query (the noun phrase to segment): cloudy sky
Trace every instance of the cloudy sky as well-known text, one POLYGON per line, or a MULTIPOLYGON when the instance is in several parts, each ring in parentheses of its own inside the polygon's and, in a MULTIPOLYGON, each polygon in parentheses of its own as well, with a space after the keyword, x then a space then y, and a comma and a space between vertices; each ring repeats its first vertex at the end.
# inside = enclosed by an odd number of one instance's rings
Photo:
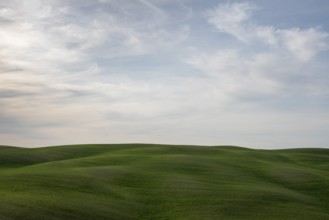
POLYGON ((0 0, 0 144, 31 147, 53 145, 87 143, 153 143, 219 145, 227 144, 258 148, 329 147, 329 0, 257 0, 243 1, 201 0, 24 0, 0 0))

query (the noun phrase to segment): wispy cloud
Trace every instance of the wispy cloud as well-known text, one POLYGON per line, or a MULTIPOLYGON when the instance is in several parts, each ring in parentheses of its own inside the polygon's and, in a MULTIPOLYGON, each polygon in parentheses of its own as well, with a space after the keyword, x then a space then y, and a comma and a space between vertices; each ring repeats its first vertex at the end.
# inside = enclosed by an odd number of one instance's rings
POLYGON ((328 45, 329 37, 329 33, 325 32, 312 28, 305 30, 296 29, 284 30, 277 30, 281 35, 283 39, 283 43, 287 48, 295 57, 301 61, 309 61, 320 52, 325 51, 329 49, 329 43, 328 45))
MULTIPOLYGON (((305 143, 315 143, 311 136, 325 131, 329 122, 324 120, 328 106, 321 104, 328 96, 328 65, 325 61, 328 49, 328 32, 319 26, 302 27, 294 26, 282 28, 274 24, 268 25, 259 22, 253 15, 263 8, 251 2, 228 2, 212 7, 211 3, 196 4, 192 1, 172 1, 154 0, 122 1, 102 0, 94 1, 34 0, 24 2, 16 0, 0 0, 0 137, 3 143, 27 146, 95 142, 146 142, 194 144, 235 144, 259 146, 282 137, 284 141, 275 141, 270 145, 299 142, 292 140, 299 134, 303 135, 305 143)), ((317 143, 324 143, 324 137, 317 143)))
POLYGON ((219 49, 214 53, 201 53, 201 55, 196 55, 189 59, 188 62, 216 79, 223 93, 228 93, 233 97, 238 97, 243 96, 242 100, 248 101, 245 96, 255 97, 269 99, 277 98, 280 99, 283 92, 291 91, 297 87, 302 90, 299 95, 307 96, 312 93, 310 84, 318 84, 316 74, 322 75, 322 72, 310 73, 310 69, 316 69, 317 62, 313 63, 312 60, 318 54, 324 51, 328 50, 328 33, 315 28, 303 29, 294 28, 286 29, 282 29, 271 26, 258 25, 252 18, 252 10, 258 8, 252 4, 246 2, 244 3, 231 3, 221 4, 213 10, 209 10, 206 14, 209 23, 223 33, 230 34, 243 44, 232 45, 230 49, 219 49))
POLYGON ((271 26, 258 25, 257 23, 252 20, 252 11, 259 8, 256 6, 248 2, 243 2, 241 3, 231 3, 221 4, 213 10, 209 10, 206 14, 209 23, 215 26, 220 32, 229 34, 246 43, 257 43, 262 42, 274 47, 279 47, 279 49, 288 51, 294 56, 301 61, 309 61, 317 54, 328 49, 328 33, 315 28, 303 29, 296 28, 282 29, 271 26))
POLYGON ((251 12, 257 8, 255 5, 247 2, 241 3, 231 3, 221 4, 217 6, 214 10, 209 10, 206 14, 208 18, 208 22, 216 27, 220 32, 227 33, 243 41, 248 41, 250 37, 250 28, 252 28, 253 24, 249 23, 251 15, 251 12))

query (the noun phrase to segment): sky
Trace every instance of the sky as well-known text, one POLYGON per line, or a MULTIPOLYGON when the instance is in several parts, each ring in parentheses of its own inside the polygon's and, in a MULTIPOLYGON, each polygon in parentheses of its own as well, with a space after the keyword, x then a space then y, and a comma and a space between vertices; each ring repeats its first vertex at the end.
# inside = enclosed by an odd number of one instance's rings
POLYGON ((140 143, 218 145, 232 145, 268 149, 306 147, 329 147, 329 0, 252 0, 248 1, 192 0, 0 0, 0 144, 29 147, 70 144, 103 143, 140 143))

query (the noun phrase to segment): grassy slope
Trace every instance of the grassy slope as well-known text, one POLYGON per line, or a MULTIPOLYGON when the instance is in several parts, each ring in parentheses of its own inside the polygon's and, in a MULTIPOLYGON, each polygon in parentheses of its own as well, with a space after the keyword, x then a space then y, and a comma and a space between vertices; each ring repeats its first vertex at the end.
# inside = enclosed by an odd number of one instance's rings
POLYGON ((169 219, 313 219, 329 219, 329 149, 296 149, 269 151, 230 147, 171 146, 161 145, 90 145, 68 146, 28 149, 0 146, 0 219, 169 219))

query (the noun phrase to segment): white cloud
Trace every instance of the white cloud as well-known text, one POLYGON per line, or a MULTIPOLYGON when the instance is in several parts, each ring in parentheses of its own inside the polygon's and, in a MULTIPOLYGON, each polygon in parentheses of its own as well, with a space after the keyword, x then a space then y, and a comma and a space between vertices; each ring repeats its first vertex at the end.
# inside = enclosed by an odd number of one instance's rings
POLYGON ((308 61, 312 59, 316 55, 321 52, 329 49, 329 43, 328 45, 329 38, 329 34, 325 32, 312 28, 304 30, 301 30, 297 28, 296 29, 280 30, 278 31, 282 36, 284 44, 291 53, 298 59, 302 61, 308 61))
POLYGON ((255 5, 247 2, 241 3, 232 3, 220 4, 213 10, 207 11, 206 15, 208 18, 208 22, 216 27, 220 32, 227 33, 235 37, 240 40, 244 41, 248 41, 249 36, 249 31, 247 26, 251 24, 245 23, 250 20, 251 15, 251 11, 256 9, 255 5))
POLYGON ((5 8, 0 8, 0 19, 2 19, 6 21, 10 21, 14 19, 15 15, 15 12, 10 8, 3 7, 5 8))
POLYGON ((277 35, 277 31, 274 27, 270 26, 264 26, 258 25, 252 21, 252 12, 260 8, 255 5, 251 3, 247 2, 240 2, 238 3, 233 3, 219 4, 216 8, 212 10, 208 10, 205 14, 207 19, 209 23, 216 27, 220 32, 232 35, 232 36, 241 41, 246 43, 257 42, 261 41, 267 44, 272 45, 276 45, 279 40, 277 35))
MULTIPOLYGON (((2 107, 0 115, 5 118, 18 120, 20 125, 28 125, 33 136, 42 136, 42 132, 37 131, 38 127, 50 132, 55 126, 57 130, 69 130, 73 133, 86 132, 75 128, 79 124, 87 124, 92 127, 100 121, 105 121, 101 127, 112 131, 116 130, 112 122, 118 120, 122 122, 129 119, 144 118, 152 118, 169 114, 177 109, 176 104, 169 101, 166 107, 161 107, 161 103, 152 98, 157 95, 161 100, 167 99, 166 91, 171 95, 175 94, 175 89, 161 85, 150 85, 153 83, 133 82, 124 75, 116 79, 105 76, 113 74, 104 66, 104 61, 118 58, 142 55, 170 47, 185 39, 188 29, 184 28, 170 32, 160 24, 164 19, 155 17, 160 13, 145 2, 141 6, 136 3, 126 2, 144 10, 142 11, 124 11, 134 9, 117 5, 123 13, 139 16, 144 16, 148 13, 152 17, 151 22, 126 19, 122 14, 116 14, 106 10, 100 10, 94 15, 92 11, 97 5, 90 8, 91 12, 84 15, 82 9, 73 5, 66 5, 67 1, 35 1, 22 4, 18 1, 3 2, 6 10, 1 11, 0 16, 10 18, 12 22, 4 24, 0 23, 0 69, 4 71, 0 75, 0 103, 2 107), (109 120, 111 125, 106 125, 109 120), (98 64, 100 59, 103 63, 98 64)), ((90 133, 89 137, 97 134, 100 130, 91 131, 87 129, 90 133)), ((16 133, 22 132, 18 127, 9 132, 16 133)), ((47 138, 51 139, 55 134, 48 133, 47 138)), ((59 132, 62 139, 64 140, 65 132, 59 132)), ((8 138, 17 137, 9 134, 8 138)))
POLYGON ((86 49, 97 42, 101 42, 101 35, 96 33, 101 32, 101 27, 97 27, 92 24, 85 24, 79 26, 75 24, 65 24, 63 20, 69 11, 63 11, 62 8, 56 9, 42 5, 38 0, 28 6, 24 4, 20 7, 13 9, 16 15, 11 23, 1 28, 0 33, 2 39, 0 43, 1 51, 0 57, 7 65, 18 68, 40 72, 47 72, 64 66, 64 65, 82 61, 86 58, 86 49), (75 44, 75 48, 70 46, 75 44), (34 17, 32 13, 37 14, 34 17))
POLYGON ((314 69, 317 64, 312 61, 318 53, 328 50, 328 33, 315 28, 303 29, 294 28, 286 29, 277 28, 270 26, 258 25, 252 20, 251 11, 257 8, 254 4, 246 3, 231 3, 221 4, 213 10, 207 11, 206 15, 209 23, 213 25, 220 31, 229 34, 238 40, 240 44, 235 44, 231 45, 230 49, 217 49, 217 52, 205 53, 197 52, 187 60, 187 62, 211 77, 216 81, 222 93, 226 94, 233 99, 248 101, 255 99, 254 101, 268 99, 280 99, 283 92, 292 92, 296 94, 291 97, 292 99, 299 95, 307 96, 314 93, 313 89, 318 85, 316 74, 322 74, 321 72, 313 73, 310 78, 310 69, 314 69), (293 90, 302 89, 298 94, 293 90))
POLYGON ((275 66, 280 64, 278 57, 268 54, 261 54, 253 56, 242 54, 241 51, 235 50, 224 50, 216 52, 215 54, 205 54, 191 58, 188 62, 197 68, 208 74, 210 74, 215 81, 212 83, 216 83, 220 91, 228 96, 232 99, 240 99, 240 96, 244 96, 267 97, 278 93, 282 85, 278 81, 271 77, 271 74, 276 74, 277 71, 275 66))
POLYGON ((6 143, 17 143, 25 146, 93 142, 146 142, 194 144, 236 144, 253 143, 259 146, 268 144, 267 137, 272 134, 279 140, 283 135, 278 130, 294 135, 294 129, 305 135, 310 131, 324 125, 315 118, 308 118, 303 114, 292 117, 284 108, 295 105, 306 108, 309 97, 317 99, 328 95, 327 80, 328 64, 316 65, 317 54, 327 49, 327 33, 318 28, 299 29, 295 28, 280 29, 273 26, 259 25, 252 19, 252 12, 259 7, 249 3, 225 3, 206 13, 207 21, 222 33, 215 33, 208 27, 201 26, 200 16, 191 17, 196 13, 185 1, 164 0, 116 1, 109 0, 89 1, 41 0, 29 1, 1 0, 0 17, 0 111, 0 135, 6 143), (300 120, 303 125, 312 124, 309 128, 295 126, 300 120))
POLYGON ((328 49, 328 38, 329 34, 314 28, 304 29, 293 28, 289 29, 282 29, 269 26, 259 25, 252 21, 251 12, 257 8, 256 6, 248 2, 243 2, 241 3, 231 3, 221 4, 214 9, 207 12, 206 15, 208 22, 216 27, 221 32, 229 34, 241 41, 247 43, 251 43, 258 44, 262 42, 268 45, 277 47, 281 50, 285 50, 291 53, 295 58, 305 62, 309 61, 319 53, 328 49))
POLYGON ((83 7, 75 7, 74 2, 58 1, 48 1, 37 0, 28 2, 20 3, 20 1, 4 2, 4 6, 0 11, 0 18, 11 19, 10 23, 2 24, 0 31, 1 40, 0 44, 1 50, 0 54, 2 65, 7 65, 8 68, 17 68, 39 72, 44 72, 58 74, 67 74, 67 70, 72 71, 71 65, 86 67, 95 65, 97 55, 106 58, 137 56, 155 52, 164 48, 170 47, 185 39, 188 33, 188 28, 169 30, 165 27, 167 15, 155 5, 145 1, 134 2, 128 1, 118 4, 112 1, 106 3, 113 7, 102 7, 86 1, 85 4, 92 4, 89 8, 90 12, 86 13, 83 7), (128 7, 121 7, 124 3, 128 7), (97 54, 93 53, 97 50, 97 54))

